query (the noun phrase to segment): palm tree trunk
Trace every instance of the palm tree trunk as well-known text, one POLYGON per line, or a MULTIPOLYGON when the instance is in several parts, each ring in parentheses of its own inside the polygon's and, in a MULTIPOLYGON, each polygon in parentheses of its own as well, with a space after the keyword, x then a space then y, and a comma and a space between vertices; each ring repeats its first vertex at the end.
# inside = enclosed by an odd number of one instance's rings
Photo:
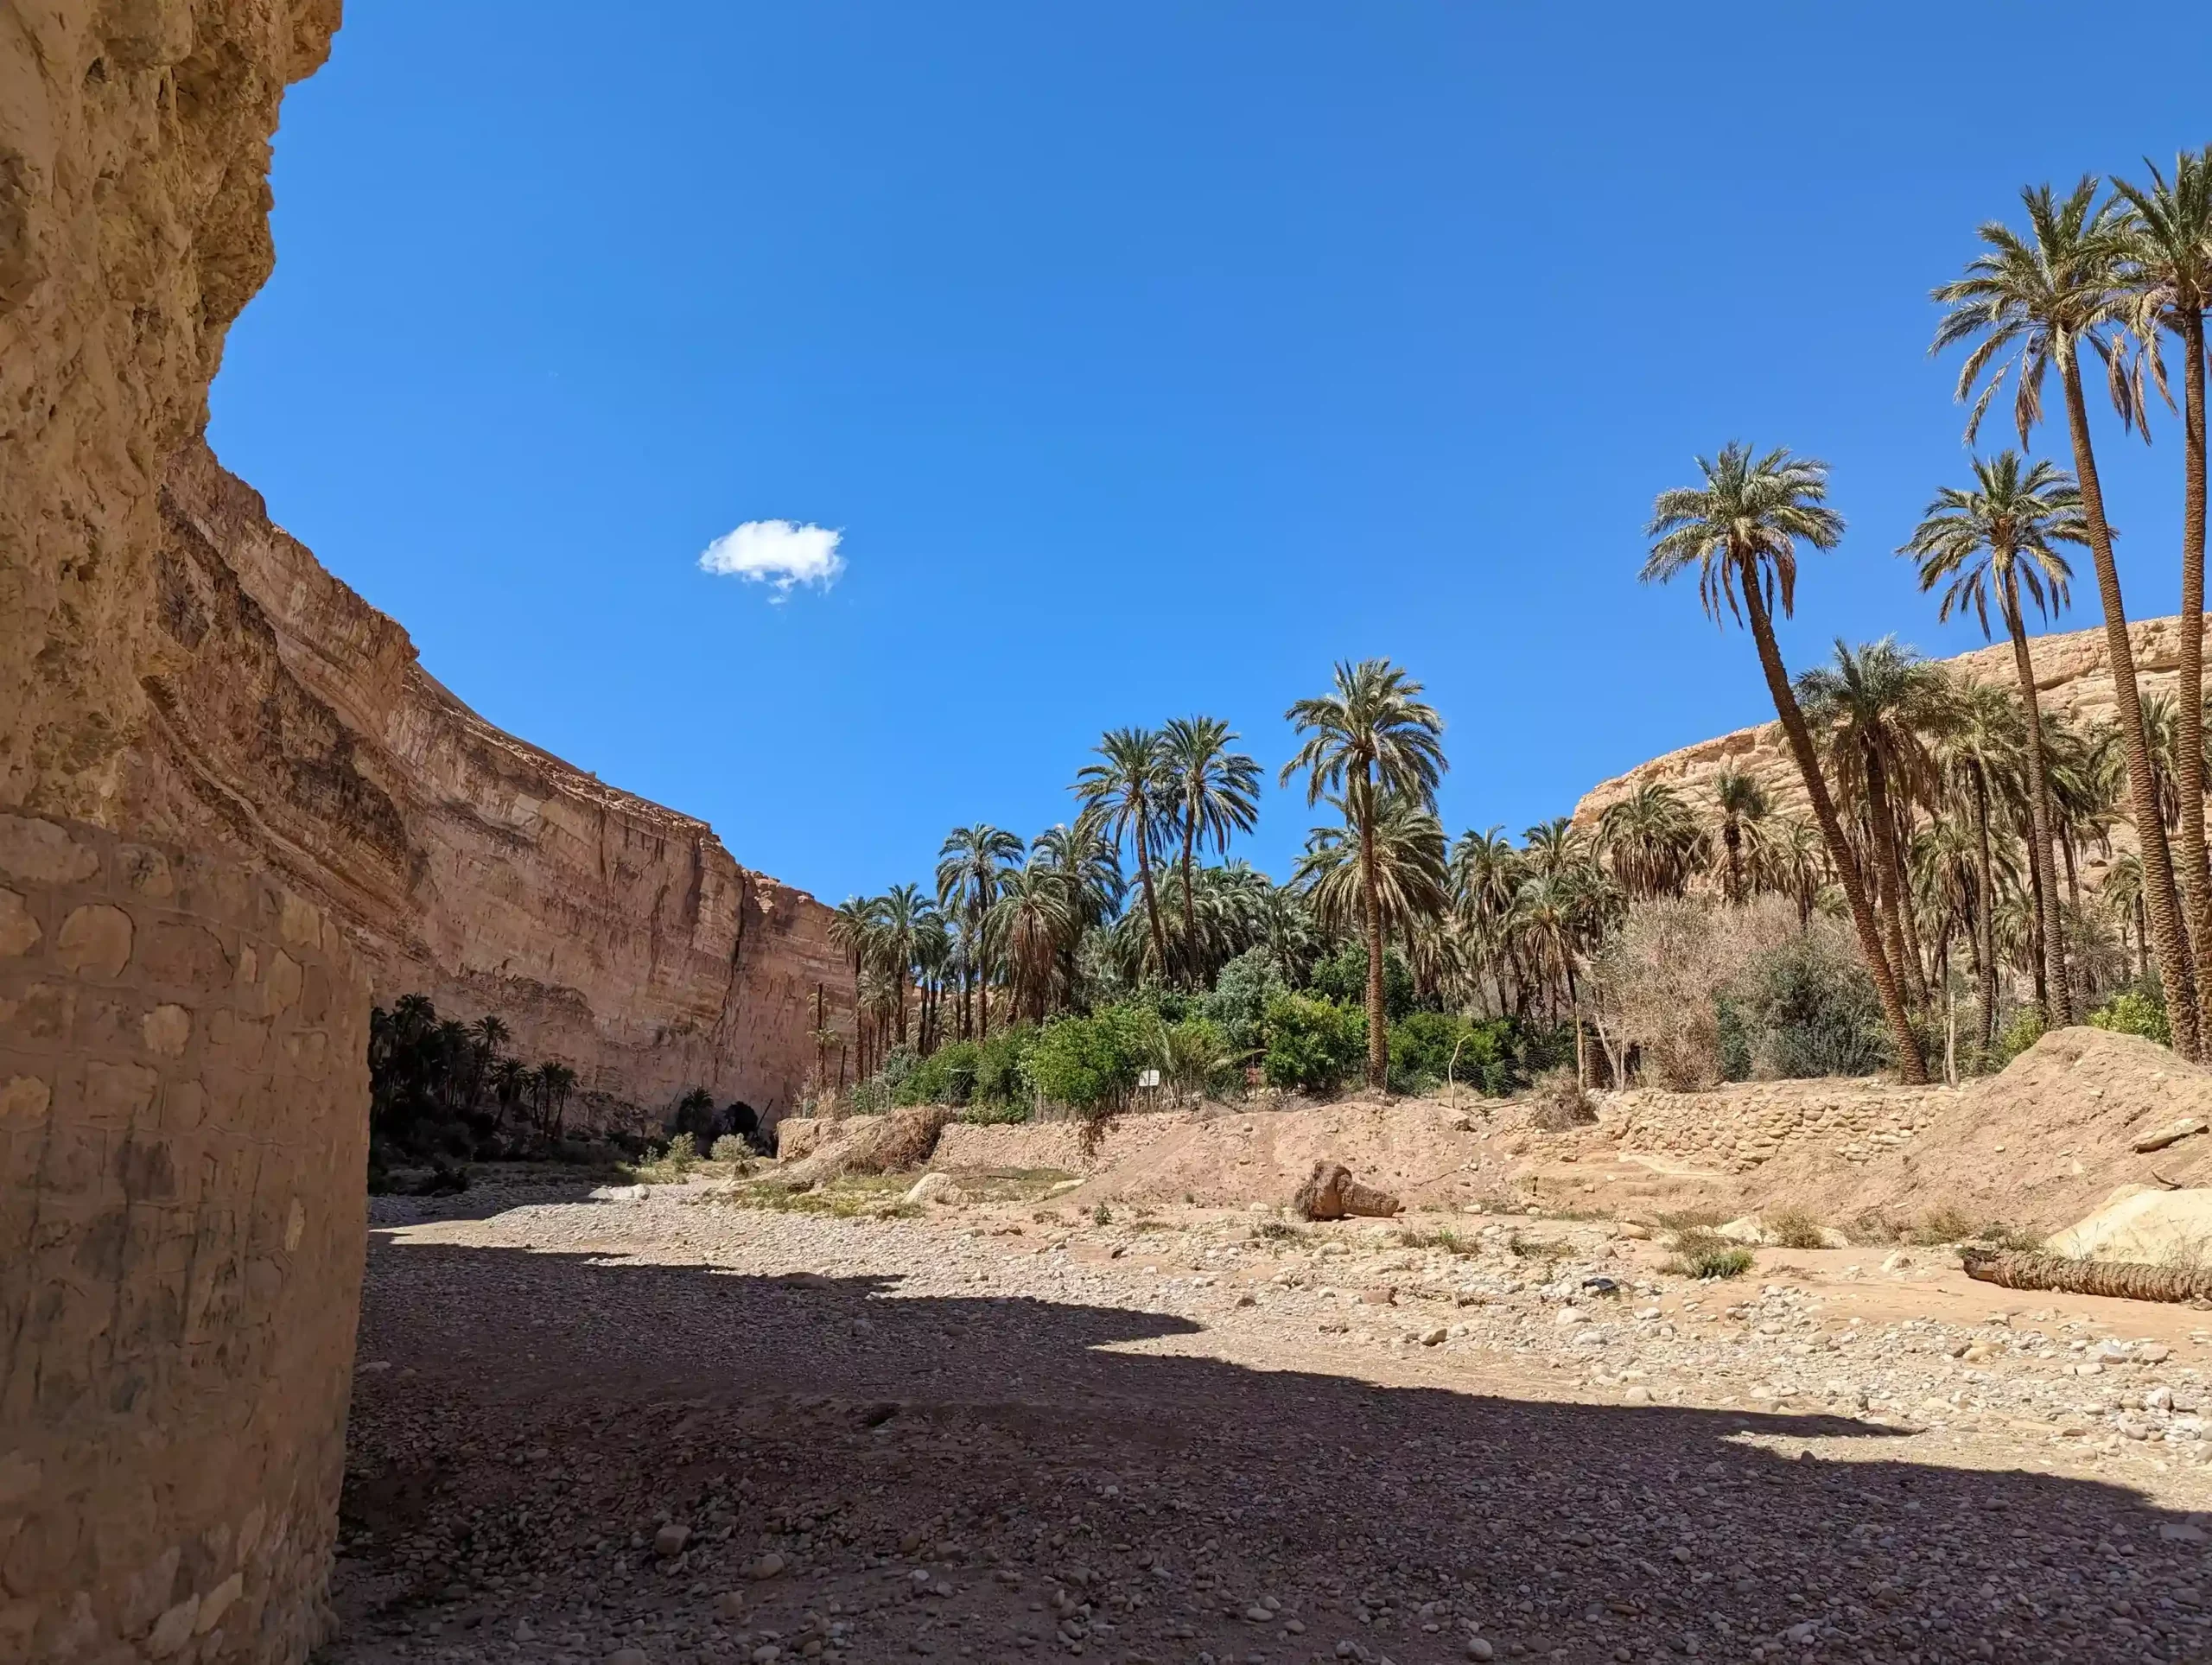
POLYGON ((1722 833, 1726 850, 1728 878, 1728 899, 1732 906, 1740 906, 1743 901, 1741 855, 1741 829, 1735 817, 1732 815, 1724 819, 1722 833))
POLYGON ((2031 655, 2019 605, 2017 575, 2007 562, 2003 576, 2002 608, 2010 639, 2028 738, 2031 866, 2037 904, 2036 931, 2038 951, 2038 996, 2045 1027, 2070 1026, 2074 1020, 2063 933, 2058 930, 2056 885, 2052 857, 2053 826, 2044 740, 2031 655))
POLYGON ((1880 755, 1869 745, 1865 756, 1865 770, 1874 855, 1881 879, 1880 890, 1886 893, 1888 950, 1894 963, 1904 972, 1907 997, 1915 1007, 1925 1007, 1929 1001, 1917 951, 1916 933, 1910 926, 1910 892, 1896 836, 1897 825, 1887 791, 1886 771, 1880 755))
POLYGON ((1358 827, 1363 881, 1363 899, 1367 950, 1366 1002, 1368 1022, 1368 1085, 1376 1090, 1387 1090, 1387 1041, 1384 1006, 1383 944, 1372 823, 1376 809, 1373 787, 1370 782, 1364 786, 1358 827))
POLYGON ((976 900, 973 934, 976 958, 974 969, 977 996, 977 1026, 976 1039, 980 1041, 987 1039, 988 1033, 988 988, 990 968, 982 915, 983 904, 980 896, 976 900))
POLYGON ((2209 871, 2205 826, 2202 715, 2203 685, 2202 662, 2207 493, 2205 344, 2202 313, 2192 308, 2182 314, 2181 328, 2185 351, 2185 480, 2178 685, 2177 784, 2180 798, 2178 881, 2195 953, 2200 995, 2212 956, 2212 871, 2209 871))
POLYGON ((1974 772, 1977 833, 1977 883, 1976 915, 1971 937, 1981 1007, 1978 1049, 1986 1057, 1993 1039, 1998 988, 1994 928, 1995 898, 1987 783, 1979 764, 1974 772))
POLYGON ((1197 953, 1193 891, 1193 864, 1196 824, 1195 804, 1185 805, 1185 821, 1181 855, 1181 873, 1184 925, 1183 937, 1185 961, 1183 972, 1187 985, 1196 987, 1197 953))
POLYGON ((1830 855, 1847 900, 1868 969, 1875 983, 1891 1033, 1902 1081, 1911 1085, 1927 1085, 1927 1069, 1900 994, 1897 974, 1885 950, 1880 927, 1867 896, 1859 866, 1846 838, 1821 770, 1812 739, 1795 697, 1773 633, 1772 622, 1749 562, 1738 561, 1738 573, 1761 664, 1780 721, 1789 740, 1830 855))
POLYGON ((1148 822, 1140 815, 1136 823, 1138 863, 1149 932, 1160 975, 1164 982, 1168 975, 1168 966, 1163 931, 1160 920, 1148 852, 1150 840, 1148 822))
POLYGON ((2077 358, 2069 357, 2062 367, 2073 454, 2097 576, 2136 830, 2140 848, 2147 906, 2175 1050, 2191 1062, 2200 1058, 2200 1024, 2196 988, 2182 927, 2173 872, 2152 766, 2129 634, 2086 414, 2077 358))

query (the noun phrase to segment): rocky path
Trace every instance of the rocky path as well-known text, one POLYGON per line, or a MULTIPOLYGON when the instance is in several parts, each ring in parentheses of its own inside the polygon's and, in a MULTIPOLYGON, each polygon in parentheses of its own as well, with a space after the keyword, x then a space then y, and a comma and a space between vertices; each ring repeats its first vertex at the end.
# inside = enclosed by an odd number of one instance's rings
POLYGON ((1941 1270, 1936 1251, 1765 1252, 1750 1278, 1700 1286, 1662 1273, 1658 1249, 1591 1224, 1454 1215, 1299 1230, 1252 1214, 1183 1210, 1097 1221, 1006 1206, 931 1211, 929 1220, 843 1220, 735 1207, 696 1186, 609 1201, 548 1192, 457 1198, 442 1220, 417 1203, 380 1200, 365 1307, 333 1665, 409 1659, 663 1665, 802 1658, 1303 1662, 1311 1660, 2173 1661, 2212 1658, 2203 1617, 2212 1493, 2196 1406, 2212 1341, 2205 1314, 1984 1290, 1941 1270))

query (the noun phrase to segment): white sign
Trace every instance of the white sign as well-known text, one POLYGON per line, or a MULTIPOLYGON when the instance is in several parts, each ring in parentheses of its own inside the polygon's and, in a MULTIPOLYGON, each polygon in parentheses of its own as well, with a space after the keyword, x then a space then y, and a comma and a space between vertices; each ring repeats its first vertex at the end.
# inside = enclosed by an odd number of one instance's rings
POLYGON ((1144 1070, 1141 1072, 1138 1082, 1140 1087, 1147 1089, 1157 1089, 1160 1084, 1160 1071, 1155 1068, 1144 1070))

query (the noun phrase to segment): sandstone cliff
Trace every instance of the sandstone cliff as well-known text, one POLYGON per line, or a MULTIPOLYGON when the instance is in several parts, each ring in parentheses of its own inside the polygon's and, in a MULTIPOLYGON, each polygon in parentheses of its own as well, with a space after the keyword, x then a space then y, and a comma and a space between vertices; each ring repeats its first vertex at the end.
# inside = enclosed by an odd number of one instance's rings
POLYGON ((484 721, 422 669, 405 631, 321 568, 308 549, 269 522, 262 499, 194 442, 176 454, 163 486, 155 612, 163 669, 144 678, 153 712, 124 768, 119 802, 130 824, 188 842, 230 842, 260 851, 344 923, 381 999, 418 989, 463 1018, 496 1011, 513 1026, 522 1056, 558 1058, 577 1069, 582 1090, 658 1109, 695 1084, 773 1115, 791 1108, 812 1061, 813 998, 820 987, 833 1021, 849 1008, 849 980, 826 934, 830 911, 805 894, 739 867, 705 823, 614 789, 484 721))
MULTIPOLYGON (((1777 810, 1808 814, 1802 783, 1777 723, 1767 722, 1670 752, 1592 788, 1573 811, 1577 823, 1591 826, 1607 807, 1649 781, 1667 782, 1682 790, 1702 810, 1710 808, 1717 777, 1729 766, 1761 780, 1777 810)), ((2101 626, 2034 639, 2030 644, 2040 700, 2045 714, 2065 714, 2082 726, 2112 720, 2114 713, 2114 685, 2101 626)), ((2171 617, 2134 622, 2129 629, 2144 698, 2171 692, 2178 663, 2179 618, 2171 617)), ((2010 645, 2002 641, 1944 662, 1955 671, 1975 681, 2017 686, 2010 645)), ((1756 665, 1744 645, 1746 681, 1756 677, 1756 665)))

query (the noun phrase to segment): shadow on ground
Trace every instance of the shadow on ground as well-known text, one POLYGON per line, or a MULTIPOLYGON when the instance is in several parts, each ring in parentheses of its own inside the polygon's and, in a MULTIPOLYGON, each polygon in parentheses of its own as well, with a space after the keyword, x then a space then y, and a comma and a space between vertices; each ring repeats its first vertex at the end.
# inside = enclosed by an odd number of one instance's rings
MULTIPOLYGON (((400 1242, 372 1250, 346 1509, 357 1617, 365 1628, 441 1615, 452 1636, 491 1636, 523 1598, 664 1639, 651 1662, 733 1655, 707 1605, 768 1546, 831 1584, 753 1586, 799 1611, 868 1555, 1048 1574, 1122 1623, 1084 1640, 1101 1658, 1299 1660, 1332 1655, 1339 1639, 1401 1665, 1460 1658, 1469 1620, 1503 1657, 1566 1659, 2176 1660, 2204 1658, 2196 1528, 2115 1484, 1930 1462, 1914 1437, 1848 1418, 1542 1402, 1369 1382, 1319 1368, 1267 1369, 1129 1345, 1203 1346, 1200 1325, 1165 1314, 1011 1299, 898 1298, 896 1280, 757 1277, 573 1255, 400 1242), (674 1573, 632 1541, 672 1517, 699 1535, 674 1573), (1305 1630, 1243 1617, 1272 1594, 1305 1630)), ((1026 1644, 1020 1631, 1041 1590, 1028 1584, 995 1608, 917 1610, 846 1656, 1039 1657, 1072 1647, 1054 1611, 1026 1644)))

